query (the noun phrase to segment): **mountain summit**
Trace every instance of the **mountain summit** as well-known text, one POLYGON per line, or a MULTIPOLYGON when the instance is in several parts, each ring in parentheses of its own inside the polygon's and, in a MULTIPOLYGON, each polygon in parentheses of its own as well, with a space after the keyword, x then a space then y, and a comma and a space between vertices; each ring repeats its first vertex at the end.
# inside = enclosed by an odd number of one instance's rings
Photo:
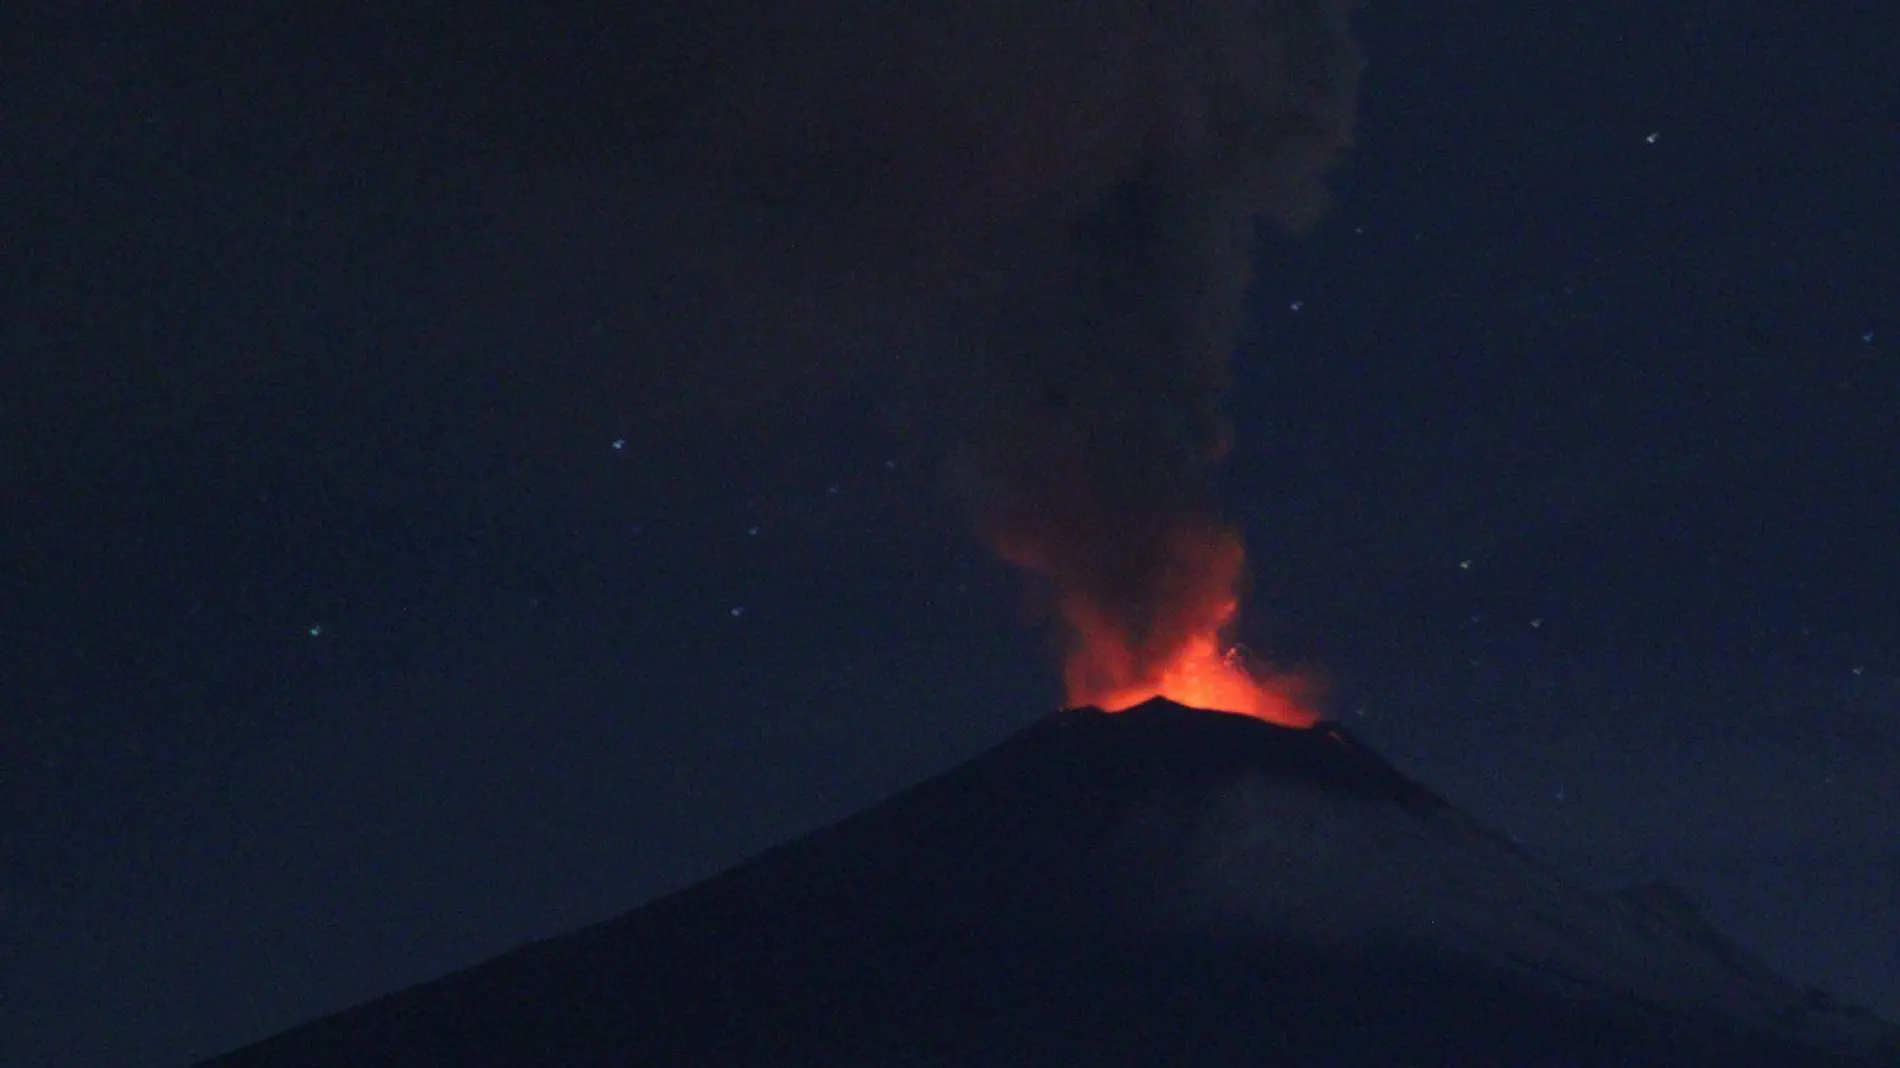
POLYGON ((1890 1068, 1900 1061, 1900 1033, 1785 981, 1725 943, 1666 890, 1610 897, 1575 887, 1410 780, 1335 724, 1299 730, 1155 701, 1116 715, 1087 709, 1056 714, 971 761, 850 818, 621 917, 332 1016, 207 1063, 206 1068, 368 1068, 372 1066, 1175 1065, 1360 1068, 1665 1068, 1890 1068))

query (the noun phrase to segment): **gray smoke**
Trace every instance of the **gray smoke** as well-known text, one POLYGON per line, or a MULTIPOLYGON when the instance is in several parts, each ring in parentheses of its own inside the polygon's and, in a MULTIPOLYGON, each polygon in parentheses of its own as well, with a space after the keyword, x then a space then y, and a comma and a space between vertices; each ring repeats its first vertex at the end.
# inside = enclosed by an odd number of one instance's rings
MULTIPOLYGON (((658 413, 693 419, 778 416, 841 382, 868 375, 887 385, 906 421, 950 442, 954 485, 987 542, 1115 620, 1139 645, 1182 593, 1181 539, 1214 526, 1203 477, 1229 439, 1220 406, 1258 219, 1303 228, 1325 208, 1322 176, 1350 140, 1359 57, 1344 0, 917 0, 823 0, 770 4, 661 4, 618 31, 637 46, 601 61, 613 92, 588 94, 544 138, 551 159, 582 159, 575 187, 612 191, 627 259, 625 316, 612 325, 632 356, 633 390, 658 413), (620 130, 639 148, 605 167, 572 145, 601 143, 620 130)), ((600 198, 569 197, 594 219, 600 198)))

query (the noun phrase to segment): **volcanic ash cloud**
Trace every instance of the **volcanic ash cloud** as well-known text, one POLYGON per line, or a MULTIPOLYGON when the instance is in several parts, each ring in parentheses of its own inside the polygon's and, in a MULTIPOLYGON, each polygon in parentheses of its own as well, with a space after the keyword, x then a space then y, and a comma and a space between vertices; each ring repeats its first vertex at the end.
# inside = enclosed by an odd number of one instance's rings
POLYGON ((683 199, 648 198, 650 250, 731 316, 670 357, 661 345, 641 350, 657 392, 681 382, 727 404, 774 399, 866 373, 885 381, 907 423, 951 443, 954 486, 987 543, 1048 581, 1070 640, 1071 700, 1147 685, 1177 666, 1184 649, 1231 621, 1242 573, 1238 540, 1211 508, 1204 477, 1229 440, 1219 406, 1248 278, 1253 229, 1262 217, 1300 229, 1324 210, 1323 174, 1349 142, 1360 58, 1339 0, 1185 0, 1177 3, 990 0, 893 5, 832 2, 746 8, 681 5, 643 28, 650 90, 622 125, 643 134, 641 165, 683 199), (773 339, 729 325, 749 312, 782 327, 773 339))

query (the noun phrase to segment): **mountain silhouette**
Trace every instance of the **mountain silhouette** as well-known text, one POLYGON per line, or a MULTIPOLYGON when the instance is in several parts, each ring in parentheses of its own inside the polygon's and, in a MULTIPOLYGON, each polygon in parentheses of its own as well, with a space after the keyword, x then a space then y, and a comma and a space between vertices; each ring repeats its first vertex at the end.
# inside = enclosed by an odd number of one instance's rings
POLYGON ((1666 886, 1609 896, 1575 886, 1409 779, 1333 723, 1302 731, 1156 701, 1116 715, 1086 709, 1057 713, 964 764, 852 817, 620 917, 328 1017, 209 1062, 205 1068, 371 1068, 377 1066, 1251 1065, 1272 1068, 1703 1068, 1891 1068, 1900 1062, 1900 1030, 1780 978, 1725 941, 1666 886))

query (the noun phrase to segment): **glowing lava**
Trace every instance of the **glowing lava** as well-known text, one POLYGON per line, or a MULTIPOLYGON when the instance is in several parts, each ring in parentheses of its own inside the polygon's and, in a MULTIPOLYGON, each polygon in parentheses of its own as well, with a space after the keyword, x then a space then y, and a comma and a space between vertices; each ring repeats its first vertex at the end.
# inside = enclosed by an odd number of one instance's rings
POLYGON ((1158 696, 1186 706, 1242 714, 1289 727, 1308 728, 1320 718, 1302 699, 1310 687, 1301 679, 1285 676, 1257 676, 1246 667, 1243 652, 1225 638, 1240 608, 1237 591, 1244 569, 1244 550, 1237 532, 1219 526, 1178 532, 1173 541, 1171 580, 1140 636, 1075 588, 1059 592, 1059 606, 1071 636, 1064 671, 1068 705, 1075 707, 1090 705, 1112 712, 1130 708, 1158 696))

